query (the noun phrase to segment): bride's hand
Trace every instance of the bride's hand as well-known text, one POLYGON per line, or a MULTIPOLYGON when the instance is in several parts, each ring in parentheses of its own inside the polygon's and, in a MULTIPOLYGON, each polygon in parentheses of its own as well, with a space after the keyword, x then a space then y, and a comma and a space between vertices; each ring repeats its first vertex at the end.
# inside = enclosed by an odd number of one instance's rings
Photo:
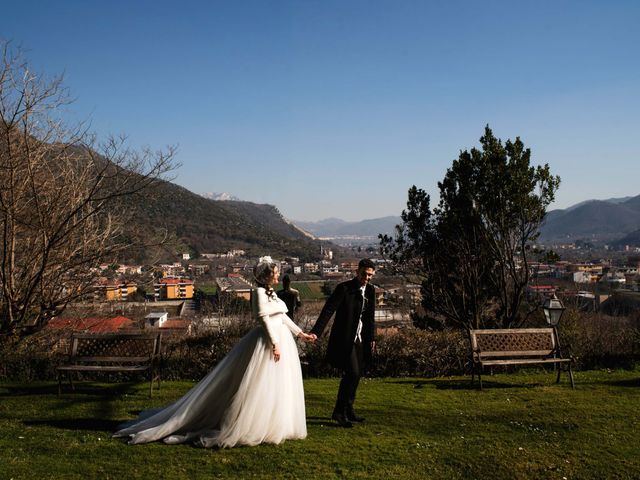
POLYGON ((313 343, 316 341, 317 337, 315 334, 307 334, 303 332, 302 331, 299 335, 299 337, 303 339, 304 341, 309 343, 313 343))
POLYGON ((278 362, 280 359, 280 351, 277 345, 275 343, 272 347, 272 350, 275 362, 278 362))

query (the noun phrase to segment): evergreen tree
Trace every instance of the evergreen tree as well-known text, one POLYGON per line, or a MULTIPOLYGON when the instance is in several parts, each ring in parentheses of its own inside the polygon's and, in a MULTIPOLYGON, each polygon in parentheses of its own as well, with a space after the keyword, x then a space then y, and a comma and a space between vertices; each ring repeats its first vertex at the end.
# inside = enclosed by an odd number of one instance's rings
POLYGON ((481 148, 462 151, 439 184, 440 200, 437 207, 431 209, 429 194, 414 186, 409 190, 407 208, 402 213, 402 224, 397 226, 395 237, 381 236, 381 247, 399 271, 419 277, 422 281, 422 303, 430 325, 437 323, 471 328, 490 327, 512 327, 521 324, 535 308, 522 310, 525 291, 529 278, 530 250, 539 233, 539 228, 559 186, 560 178, 552 175, 548 165, 534 166, 530 165, 531 153, 519 138, 502 144, 487 125, 484 136, 480 140, 481 148))

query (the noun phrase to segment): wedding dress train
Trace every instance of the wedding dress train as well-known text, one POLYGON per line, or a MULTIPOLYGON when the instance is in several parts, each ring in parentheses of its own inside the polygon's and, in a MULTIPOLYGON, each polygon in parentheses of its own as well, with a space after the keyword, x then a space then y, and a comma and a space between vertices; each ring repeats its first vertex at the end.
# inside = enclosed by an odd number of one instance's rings
POLYGON ((262 443, 280 443, 287 439, 303 439, 307 434, 302 376, 296 343, 292 335, 298 335, 302 330, 289 319, 286 306, 275 294, 266 292, 264 288, 258 288, 252 294, 252 306, 254 317, 261 323, 241 339, 239 343, 205 377, 180 399, 161 410, 142 412, 138 419, 125 425, 115 433, 114 437, 129 437, 129 443, 136 444, 162 440, 166 443, 180 443, 190 441, 205 447, 232 447, 240 445, 256 445, 262 443), (281 356, 278 362, 274 361, 272 343, 278 344, 281 356))

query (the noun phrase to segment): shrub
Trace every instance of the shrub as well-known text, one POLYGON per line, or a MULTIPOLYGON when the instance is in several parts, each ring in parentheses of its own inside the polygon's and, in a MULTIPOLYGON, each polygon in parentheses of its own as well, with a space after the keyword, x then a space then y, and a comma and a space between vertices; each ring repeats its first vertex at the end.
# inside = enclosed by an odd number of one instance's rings
POLYGON ((41 380, 48 380, 57 378, 56 368, 64 357, 55 347, 56 343, 50 338, 40 335, 33 335, 19 341, 13 340, 5 340, 0 343, 0 380, 14 380, 27 382, 41 380))
MULTIPOLYGON (((469 374, 470 370, 469 359, 470 349, 466 331, 449 329, 432 331, 408 327, 397 330, 380 331, 377 338, 376 353, 367 372, 369 376, 411 376, 430 377, 469 374)), ((618 317, 567 310, 559 327, 560 340, 565 352, 576 356, 578 369, 633 367, 640 359, 640 316, 618 317)), ((183 338, 167 338, 163 340, 164 347, 162 366, 164 379, 199 379, 205 376, 238 342, 255 325, 248 315, 237 315, 215 330, 197 329, 194 336, 183 338)), ((18 343, 0 344, 0 380, 34 381, 56 379, 56 366, 64 359, 63 343, 51 337, 35 335, 18 343)), ((324 361, 327 340, 325 336, 313 344, 299 344, 303 372, 306 377, 334 376, 340 374, 324 361)), ((304 329, 308 331, 311 317, 305 314, 299 320, 304 329)), ((109 378, 125 379, 125 374, 109 378)))
POLYGON ((431 331, 410 328, 387 334, 379 335, 376 347, 376 351, 371 368, 371 374, 375 376, 416 376, 429 377, 462 374, 466 371, 466 367, 469 357, 469 345, 466 333, 460 330, 451 329, 431 331))
POLYGON ((241 338, 255 326, 247 316, 238 316, 222 325, 219 329, 203 331, 194 336, 184 338, 168 339, 164 342, 162 361, 162 376, 166 379, 199 379, 205 376, 210 370, 215 365, 238 343, 241 338))
MULTIPOLYGON (((378 333, 375 352, 371 363, 367 369, 367 375, 378 377, 418 376, 427 377, 461 374, 468 371, 467 364, 469 357, 469 346, 467 337, 465 332, 457 330, 428 331, 411 328, 378 333)), ((312 345, 305 345, 301 347, 304 374, 311 377, 320 377, 336 375, 340 373, 328 365, 324 360, 326 349, 326 338, 322 338, 312 345)))
POLYGON ((637 312, 634 316, 620 317, 614 317, 599 313, 584 313, 571 309, 566 311, 559 326, 560 343, 564 350, 576 358, 578 368, 583 369, 606 368, 632 368, 640 359, 640 316, 637 312))

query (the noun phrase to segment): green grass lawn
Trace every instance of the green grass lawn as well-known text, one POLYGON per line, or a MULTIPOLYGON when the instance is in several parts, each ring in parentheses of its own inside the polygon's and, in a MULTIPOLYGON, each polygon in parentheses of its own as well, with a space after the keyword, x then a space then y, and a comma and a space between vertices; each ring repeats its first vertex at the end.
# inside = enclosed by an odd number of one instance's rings
MULTIPOLYGON (((291 282, 291 287, 298 290, 302 301, 317 300, 322 300, 326 299, 326 296, 322 290, 322 288, 325 282, 323 281, 312 281, 310 282, 291 282)), ((276 291, 282 289, 283 287, 282 283, 279 283, 273 287, 276 291)))
POLYGON ((572 391, 565 376, 557 386, 551 372, 486 375, 484 392, 469 387, 469 378, 362 380, 356 411, 367 418, 366 423, 349 430, 336 427, 329 419, 338 383, 338 379, 313 379, 305 381, 309 438, 277 445, 206 450, 186 445, 169 446, 159 443, 131 446, 109 436, 120 422, 134 417, 140 409, 165 405, 189 389, 191 382, 167 382, 153 399, 148 398, 147 384, 107 384, 79 383, 77 394, 56 395, 57 384, 0 384, 0 479, 95 478, 99 479, 300 478, 388 478, 481 479, 485 478, 560 479, 640 478, 640 371, 593 371, 576 373, 576 389, 572 391))
POLYGON ((198 288, 197 289, 201 291, 204 295, 211 296, 215 295, 216 294, 218 289, 217 285, 213 284, 206 285, 198 284, 198 288))
POLYGON ((324 282, 292 282, 292 287, 298 290, 303 301, 306 300, 322 300, 326 298, 326 296, 322 290, 322 286, 324 285, 324 282))

